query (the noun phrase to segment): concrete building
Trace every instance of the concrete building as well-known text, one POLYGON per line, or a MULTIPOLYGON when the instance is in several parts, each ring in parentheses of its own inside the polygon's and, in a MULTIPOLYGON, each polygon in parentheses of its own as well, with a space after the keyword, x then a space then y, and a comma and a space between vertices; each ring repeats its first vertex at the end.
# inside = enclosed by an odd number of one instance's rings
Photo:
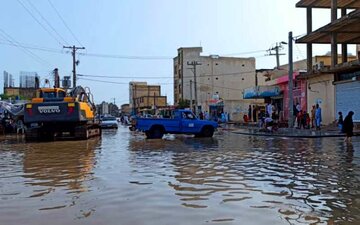
POLYGON ((302 43, 307 45, 307 62, 308 66, 307 73, 307 77, 312 79, 316 82, 320 82, 318 86, 310 85, 310 90, 317 89, 322 93, 324 99, 328 99, 330 94, 334 93, 335 98, 334 103, 335 107, 334 111, 333 120, 335 120, 335 115, 341 111, 345 116, 350 110, 355 112, 354 121, 360 122, 360 101, 354 101, 355 97, 360 95, 360 62, 359 58, 352 61, 348 61, 348 44, 360 44, 360 1, 338 0, 330 0, 326 1, 320 0, 301 0, 295 6, 306 8, 307 18, 307 34, 296 41, 298 43, 302 43), (314 71, 312 57, 312 48, 313 44, 331 44, 331 62, 329 67, 317 66, 314 71), (326 25, 314 31, 312 29, 312 12, 313 8, 325 8, 330 9, 331 15, 331 21, 326 25), (324 88, 324 82, 330 83, 332 79, 329 74, 333 74, 333 83, 335 86, 333 92, 327 93, 329 88, 324 88), (341 43, 341 61, 339 60, 338 47, 341 43), (341 17, 338 16, 338 9, 341 9, 341 17))
POLYGON ((131 111, 130 104, 122 104, 121 107, 120 112, 121 110, 121 114, 128 115, 132 114, 131 113, 131 111))
POLYGON ((201 56, 202 47, 191 47, 189 48, 179 48, 177 56, 173 59, 174 67, 174 102, 176 106, 182 101, 188 101, 193 107, 194 111, 207 111, 211 114, 215 114, 223 111, 228 112, 231 120, 242 120, 243 115, 247 113, 248 105, 254 102, 254 100, 243 100, 243 91, 244 89, 255 85, 256 81, 255 70, 255 58, 222 57, 217 55, 201 56), (194 62, 198 63, 198 66, 188 65, 194 62), (196 72, 196 78, 194 74, 196 72), (197 107, 195 105, 197 101, 197 107))
POLYGON ((167 97, 165 96, 161 96, 161 86, 159 85, 148 85, 147 82, 130 82, 129 85, 129 96, 130 108, 132 109, 132 113, 150 113, 155 114, 157 109, 162 108, 167 106, 167 97))

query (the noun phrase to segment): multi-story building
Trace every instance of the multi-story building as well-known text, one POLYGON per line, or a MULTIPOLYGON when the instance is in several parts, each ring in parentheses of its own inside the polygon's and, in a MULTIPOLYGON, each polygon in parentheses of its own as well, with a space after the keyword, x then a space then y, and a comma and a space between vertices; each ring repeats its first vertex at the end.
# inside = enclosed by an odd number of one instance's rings
POLYGON ((354 96, 360 96, 360 69, 359 50, 357 49, 358 58, 349 62, 348 55, 348 46, 351 44, 360 44, 360 1, 356 0, 301 0, 295 6, 306 8, 307 17, 307 34, 296 41, 296 43, 302 43, 307 45, 307 72, 305 78, 310 80, 308 88, 313 93, 317 93, 316 90, 318 90, 318 95, 321 95, 317 101, 311 103, 319 103, 321 105, 334 95, 334 112, 332 116, 332 121, 336 120, 335 115, 341 111, 345 116, 350 110, 355 112, 354 121, 360 121, 360 101, 354 101, 354 96), (313 66, 312 53, 312 48, 313 44, 331 44, 331 62, 329 67, 325 67, 320 64, 313 66), (326 8, 331 10, 331 21, 326 25, 314 31, 312 29, 312 13, 314 8, 326 8), (339 43, 341 46, 341 60, 339 60, 338 47, 339 43), (341 9, 341 17, 338 16, 338 9, 341 9), (334 87, 330 86, 334 83, 334 87))
POLYGON ((207 111, 213 114, 223 111, 229 113, 231 119, 236 120, 240 120, 245 112, 247 112, 248 106, 253 101, 244 100, 242 93, 244 89, 255 85, 256 81, 255 70, 255 58, 222 57, 217 55, 201 56, 202 47, 192 47, 190 48, 178 48, 178 54, 174 59, 174 102, 176 106, 182 102, 187 101, 194 106, 194 111, 207 111))
POLYGON ((130 82, 129 85, 129 96, 130 108, 132 109, 132 113, 139 113, 147 111, 152 111, 153 114, 155 114, 157 109, 162 108, 167 106, 167 97, 165 96, 161 96, 161 86, 159 85, 148 85, 147 82, 130 82))

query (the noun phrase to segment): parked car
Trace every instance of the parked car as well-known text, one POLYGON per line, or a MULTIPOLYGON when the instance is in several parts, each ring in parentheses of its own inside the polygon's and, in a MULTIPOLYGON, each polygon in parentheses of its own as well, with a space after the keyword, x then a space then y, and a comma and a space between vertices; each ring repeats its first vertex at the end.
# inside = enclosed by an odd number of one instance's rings
POLYGON ((141 131, 145 133, 148 139, 158 139, 162 138, 164 134, 168 133, 173 134, 195 134, 196 137, 212 137, 215 130, 218 126, 218 124, 214 122, 205 120, 200 120, 189 110, 176 110, 172 112, 172 118, 144 118, 136 117, 132 124, 131 130, 137 130, 141 131))
POLYGON ((118 122, 116 118, 117 117, 110 116, 106 116, 101 119, 101 123, 100 124, 101 128, 105 129, 108 128, 118 129, 118 122))

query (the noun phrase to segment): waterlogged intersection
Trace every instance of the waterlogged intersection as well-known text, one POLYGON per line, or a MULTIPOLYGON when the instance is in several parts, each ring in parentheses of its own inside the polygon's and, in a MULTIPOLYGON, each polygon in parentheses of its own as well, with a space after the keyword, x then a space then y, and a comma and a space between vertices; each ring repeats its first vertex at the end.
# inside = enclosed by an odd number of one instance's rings
POLYGON ((211 138, 194 138, 187 136, 168 136, 161 140, 145 140, 141 134, 133 134, 125 127, 120 127, 117 131, 104 131, 102 138, 85 141, 67 141, 27 144, 20 136, 0 137, 0 224, 37 224, 218 224, 359 224, 360 218, 360 139, 354 137, 352 146, 344 144, 342 138, 296 139, 246 136, 229 133, 218 134, 211 138))

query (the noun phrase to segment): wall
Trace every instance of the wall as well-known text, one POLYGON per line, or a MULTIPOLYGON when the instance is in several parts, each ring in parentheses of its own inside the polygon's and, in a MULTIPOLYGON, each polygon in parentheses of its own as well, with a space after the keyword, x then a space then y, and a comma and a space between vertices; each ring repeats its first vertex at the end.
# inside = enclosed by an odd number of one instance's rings
POLYGON ((30 99, 36 97, 36 89, 34 88, 15 88, 11 87, 13 88, 4 88, 4 94, 5 94, 9 96, 21 96, 27 99, 30 99))
POLYGON ((121 105, 121 112, 126 114, 130 114, 131 113, 131 109, 129 104, 125 104, 121 105))
POLYGON ((195 99, 195 92, 194 75, 191 69, 193 67, 187 64, 187 62, 197 61, 202 64, 197 67, 197 89, 198 103, 201 107, 203 111, 208 110, 209 106, 208 101, 217 93, 222 100, 243 100, 243 89, 250 87, 255 86, 255 58, 220 57, 215 55, 207 56, 201 56, 200 54, 203 48, 182 48, 178 49, 178 57, 174 58, 174 93, 175 105, 181 97, 181 93, 184 99, 190 100, 191 96, 194 101, 195 99), (190 91, 190 79, 192 82, 192 87, 190 91), (183 79, 183 83, 181 80, 181 74, 183 79))
POLYGON ((144 97, 140 97, 136 99, 135 98, 137 108, 152 108, 155 104, 157 108, 161 107, 165 107, 167 104, 167 97, 165 96, 156 96, 155 98, 152 96, 142 96, 144 97))
POLYGON ((228 112, 230 117, 230 120, 236 122, 243 122, 243 116, 248 114, 248 109, 250 104, 253 105, 264 105, 263 100, 261 99, 256 100, 252 99, 253 100, 248 100, 242 99, 244 100, 225 100, 224 103, 224 112, 228 112))
POLYGON ((319 76, 308 79, 308 97, 307 110, 310 112, 313 104, 314 105, 318 102, 322 110, 322 117, 323 121, 322 124, 327 125, 335 121, 336 117, 335 112, 335 86, 331 83, 335 80, 333 74, 325 74, 320 76, 319 76))

